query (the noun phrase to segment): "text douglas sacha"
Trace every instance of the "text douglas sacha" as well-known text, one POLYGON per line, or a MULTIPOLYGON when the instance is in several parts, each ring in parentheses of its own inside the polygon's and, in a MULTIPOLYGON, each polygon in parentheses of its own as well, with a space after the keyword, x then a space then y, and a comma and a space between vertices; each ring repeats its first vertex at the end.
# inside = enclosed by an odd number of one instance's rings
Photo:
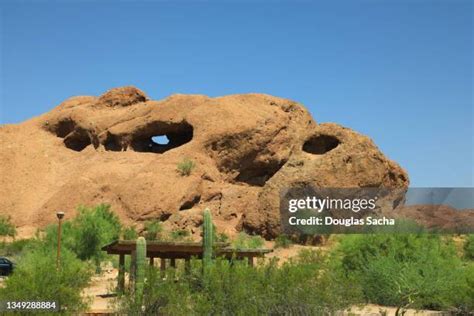
POLYGON ((379 218, 372 217, 360 218, 356 218, 352 217, 348 218, 333 218, 328 216, 324 217, 317 217, 314 216, 306 218, 289 217, 289 224, 293 226, 299 225, 306 226, 334 225, 335 226, 347 226, 345 227, 356 226, 370 225, 379 226, 391 226, 395 225, 395 219, 383 217, 379 218))

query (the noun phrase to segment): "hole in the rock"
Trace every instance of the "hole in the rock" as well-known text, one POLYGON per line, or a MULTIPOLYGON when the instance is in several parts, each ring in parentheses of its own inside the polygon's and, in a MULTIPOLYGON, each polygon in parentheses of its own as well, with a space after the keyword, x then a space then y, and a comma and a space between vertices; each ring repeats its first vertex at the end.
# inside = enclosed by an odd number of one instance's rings
POLYGON ((63 138, 65 137, 73 131, 76 126, 75 122, 73 120, 69 119, 64 119, 55 124, 51 129, 51 131, 56 134, 56 136, 63 138))
POLYGON ((151 138, 154 143, 158 145, 168 145, 170 141, 166 135, 157 135, 159 136, 154 136, 151 138))
POLYGON ((332 150, 337 147, 340 143, 339 139, 333 136, 329 135, 318 135, 312 137, 304 143, 303 147, 303 151, 313 154, 317 155, 321 155, 326 153, 332 150))
POLYGON ((268 150, 265 143, 258 143, 248 146, 248 143, 252 141, 253 131, 249 131, 237 134, 226 135, 207 145, 212 152, 210 153, 216 160, 218 168, 222 173, 230 174, 231 178, 229 180, 248 184, 254 186, 264 186, 266 182, 274 176, 283 166, 288 160, 279 158, 275 154, 268 150))
POLYGON ((106 150, 111 151, 121 151, 122 149, 122 147, 119 140, 119 137, 115 135, 109 134, 106 139, 104 143, 104 146, 106 150))
POLYGON ((170 218, 171 214, 170 214, 164 213, 166 214, 162 214, 159 216, 159 220, 163 222, 164 221, 168 220, 170 218))
POLYGON ((63 142, 67 148, 77 151, 81 151, 91 144, 91 140, 88 134, 85 130, 81 129, 76 129, 75 131, 71 133, 66 137, 65 137, 63 142))
POLYGON ((179 210, 181 211, 190 209, 200 202, 201 197, 200 195, 196 195, 190 200, 184 202, 181 206, 179 210))
POLYGON ((145 127, 136 133, 133 138, 131 144, 131 148, 136 151, 141 152, 163 153, 169 150, 176 148, 185 144, 192 140, 193 136, 193 127, 189 124, 185 122, 179 123, 155 122, 145 127))
POLYGON ((267 181, 277 172, 281 169, 281 167, 286 163, 286 159, 282 161, 273 161, 267 164, 254 164, 246 168, 242 168, 239 173, 235 180, 237 181, 246 183, 253 186, 264 186, 267 181))

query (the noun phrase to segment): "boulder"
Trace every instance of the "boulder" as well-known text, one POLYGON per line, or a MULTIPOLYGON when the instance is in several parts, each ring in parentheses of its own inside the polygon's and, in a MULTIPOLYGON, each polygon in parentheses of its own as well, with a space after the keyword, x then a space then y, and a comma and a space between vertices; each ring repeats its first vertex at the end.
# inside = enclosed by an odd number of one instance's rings
POLYGON ((399 165, 386 157, 368 137, 334 123, 317 124, 305 107, 294 101, 263 94, 232 95, 213 98, 201 95, 174 95, 159 101, 150 100, 140 89, 129 87, 112 89, 99 97, 74 97, 65 101, 49 112, 20 124, 0 126, 0 206, 3 213, 12 216, 14 223, 20 227, 41 227, 55 220, 55 211, 64 210, 68 217, 74 216, 76 206, 109 203, 123 221, 139 223, 151 219, 160 219, 171 227, 198 226, 202 223, 196 217, 200 210, 209 207, 220 226, 217 230, 236 232, 243 230, 270 238, 279 234, 279 191, 285 188, 297 185, 341 187, 381 187, 400 188, 407 187, 409 182, 407 174, 399 165), (177 168, 186 160, 195 163, 189 175, 183 175, 177 168))

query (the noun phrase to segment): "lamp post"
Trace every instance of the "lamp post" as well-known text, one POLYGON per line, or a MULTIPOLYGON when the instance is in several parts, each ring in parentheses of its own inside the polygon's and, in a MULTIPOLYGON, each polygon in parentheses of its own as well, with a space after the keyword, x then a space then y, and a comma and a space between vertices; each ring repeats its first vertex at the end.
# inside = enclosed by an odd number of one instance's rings
POLYGON ((64 212, 57 212, 56 215, 58 219, 58 227, 57 246, 57 270, 59 270, 60 266, 60 259, 61 241, 61 225, 62 221, 61 221, 65 214, 64 212))

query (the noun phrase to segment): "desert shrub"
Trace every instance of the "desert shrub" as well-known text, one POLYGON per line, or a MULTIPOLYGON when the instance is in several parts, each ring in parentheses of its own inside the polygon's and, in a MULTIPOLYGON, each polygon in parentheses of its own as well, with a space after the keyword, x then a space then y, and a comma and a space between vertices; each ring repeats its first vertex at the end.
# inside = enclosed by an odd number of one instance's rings
POLYGON ((38 244, 37 240, 35 239, 17 239, 19 240, 14 240, 10 242, 0 242, 0 254, 2 254, 2 256, 14 257, 18 257, 22 256, 25 251, 26 250, 34 248, 34 246, 38 244))
MULTIPOLYGON (((65 221, 62 225, 62 247, 69 249, 74 252, 79 259, 84 260, 93 260, 98 270, 100 269, 100 262, 104 260, 107 256, 101 249, 104 245, 120 238, 121 225, 117 216, 110 210, 110 206, 102 204, 95 207, 79 207, 77 216, 73 219, 69 221, 65 221)), ((57 245, 57 224, 47 227, 45 239, 47 245, 57 245)))
POLYGON ((182 176, 189 176, 194 168, 195 168, 195 162, 190 159, 186 158, 179 162, 177 166, 177 170, 180 174, 182 176))
POLYGON ((463 248, 464 250, 464 254, 465 258, 470 260, 474 260, 474 234, 469 234, 471 235, 468 235, 465 243, 463 248))
POLYGON ((452 304, 456 309, 457 314, 462 315, 471 315, 474 311, 474 263, 470 262, 466 266, 464 270, 464 278, 462 278, 457 292, 452 297, 453 302, 452 304))
POLYGON ((310 249, 303 249, 298 252, 298 254, 294 260, 299 263, 302 264, 321 264, 326 257, 323 254, 320 250, 310 249))
POLYGON ((144 236, 146 240, 158 240, 163 239, 161 235, 163 231, 162 223, 160 221, 156 220, 151 220, 153 221, 147 221, 144 226, 145 230, 144 236))
POLYGON ((346 308, 358 300, 358 293, 356 288, 339 276, 329 271, 324 260, 307 263, 295 261, 291 261, 279 266, 275 261, 251 267, 244 261, 230 261, 217 259, 214 264, 210 266, 205 278, 202 277, 201 262, 192 260, 192 267, 190 275, 184 275, 181 270, 168 269, 166 278, 161 278, 158 270, 154 268, 149 270, 145 285, 144 298, 144 312, 133 301, 133 297, 129 295, 122 296, 119 300, 119 310, 126 314, 136 314, 140 311, 145 314, 157 315, 311 315, 330 314, 335 311, 346 308))
POLYGON ((229 242, 229 236, 227 234, 223 233, 217 233, 215 229, 213 230, 214 234, 213 240, 215 240, 217 242, 221 242, 225 243, 229 242))
POLYGON ((122 232, 122 238, 125 240, 136 240, 138 237, 138 232, 137 232, 135 227, 133 226, 128 226, 130 227, 125 227, 122 232))
POLYGON ((61 254, 61 269, 56 270, 56 253, 55 249, 45 245, 27 253, 21 261, 16 267, 13 274, 5 280, 4 288, 0 288, 0 297, 5 300, 14 301, 56 301, 64 312, 71 313, 84 310, 88 304, 81 296, 81 291, 88 285, 92 271, 70 251, 64 248, 61 254))
POLYGON ((16 235, 16 230, 15 226, 11 223, 11 219, 9 216, 1 215, 0 216, 0 236, 6 236, 15 237, 16 235))
POLYGON ((179 241, 186 240, 190 235, 189 231, 181 229, 177 229, 179 230, 175 230, 171 231, 170 236, 171 239, 177 241, 179 241))
POLYGON ((462 293, 469 287, 465 274, 467 268, 456 254, 456 250, 452 242, 447 238, 431 234, 381 234, 379 235, 367 235, 345 236, 336 251, 340 256, 340 266, 345 276, 360 285, 367 302, 383 305, 396 306, 400 308, 405 308, 409 307, 441 310, 448 308, 458 308, 467 302, 453 299, 463 297, 462 293))
POLYGON ((292 242, 290 238, 286 235, 280 235, 275 238, 275 248, 289 248, 292 244, 292 242))
POLYGON ((254 249, 262 247, 264 244, 264 239, 261 237, 257 235, 252 236, 247 234, 244 232, 240 232, 236 239, 232 242, 233 247, 237 249, 254 249))

